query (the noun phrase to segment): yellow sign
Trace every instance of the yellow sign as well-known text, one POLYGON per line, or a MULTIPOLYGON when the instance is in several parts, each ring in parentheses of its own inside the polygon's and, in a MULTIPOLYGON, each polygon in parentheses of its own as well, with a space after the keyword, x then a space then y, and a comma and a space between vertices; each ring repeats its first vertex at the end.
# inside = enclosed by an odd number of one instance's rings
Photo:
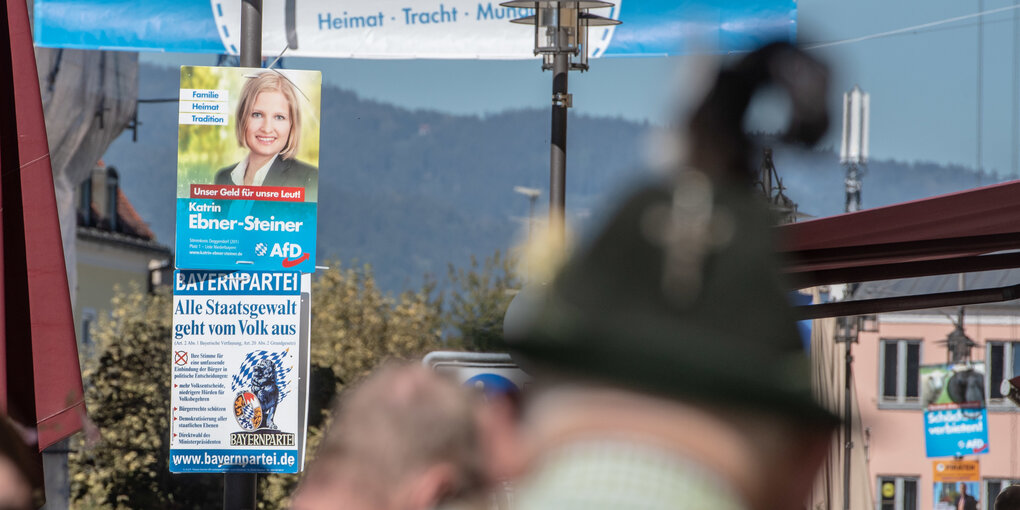
POLYGON ((939 461, 933 461, 933 482, 976 482, 980 481, 979 460, 941 460, 939 461))
POLYGON ((884 499, 892 499, 895 494, 895 484, 892 482, 886 482, 882 485, 881 492, 882 490, 882 495, 884 499))

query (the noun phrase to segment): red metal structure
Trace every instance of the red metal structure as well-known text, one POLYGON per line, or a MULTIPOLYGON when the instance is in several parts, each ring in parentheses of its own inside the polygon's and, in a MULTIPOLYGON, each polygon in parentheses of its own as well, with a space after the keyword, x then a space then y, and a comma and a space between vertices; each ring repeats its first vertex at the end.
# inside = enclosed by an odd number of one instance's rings
POLYGON ((85 411, 80 370, 45 127, 30 23, 25 1, 7 1, 0 15, 8 37, 0 40, 0 124, 0 302, 0 410, 24 425, 37 428, 39 450, 43 449, 81 429, 85 411))
MULTIPOLYGON (((794 284, 799 287, 980 271, 1020 267, 1020 202, 1020 180, 982 188, 778 227, 788 261, 787 272, 794 284)), ((809 318, 850 315, 1005 301, 1020 298, 1020 281, 1015 285, 995 288, 860 301, 852 301, 801 307, 802 317, 809 318)))

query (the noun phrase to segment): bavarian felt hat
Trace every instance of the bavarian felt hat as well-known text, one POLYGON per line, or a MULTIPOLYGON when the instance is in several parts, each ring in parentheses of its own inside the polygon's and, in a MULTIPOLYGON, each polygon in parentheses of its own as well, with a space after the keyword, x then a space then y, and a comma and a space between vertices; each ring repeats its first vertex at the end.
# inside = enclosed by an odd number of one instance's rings
POLYGON ((803 347, 791 302, 791 287, 784 282, 773 237, 772 216, 764 200, 752 191, 745 138, 739 124, 754 90, 770 80, 784 86, 796 97, 790 134, 811 144, 825 132, 825 70, 807 55, 788 44, 772 44, 750 54, 733 68, 722 72, 688 127, 695 132, 691 167, 678 167, 668 178, 632 192, 589 244, 581 248, 543 290, 520 294, 515 300, 513 319, 508 315, 504 334, 509 348, 527 369, 574 375, 669 398, 759 410, 829 424, 838 421, 812 397, 810 360, 803 347))
POLYGON ((655 395, 723 406, 738 406, 834 424, 836 418, 817 404, 812 396, 810 362, 797 329, 788 287, 783 283, 771 234, 769 210, 745 191, 716 186, 694 173, 679 180, 684 192, 670 182, 647 186, 630 195, 595 239, 567 262, 552 282, 539 290, 531 289, 515 301, 514 324, 507 324, 504 335, 514 357, 538 376, 550 372, 576 376, 655 395))

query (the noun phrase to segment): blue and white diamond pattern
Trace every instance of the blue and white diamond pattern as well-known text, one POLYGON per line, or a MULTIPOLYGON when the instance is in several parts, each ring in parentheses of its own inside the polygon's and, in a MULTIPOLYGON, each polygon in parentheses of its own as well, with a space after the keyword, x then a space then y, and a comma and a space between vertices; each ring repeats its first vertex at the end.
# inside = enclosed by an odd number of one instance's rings
POLYGON ((255 429, 254 418, 254 406, 250 405, 245 405, 242 410, 242 415, 238 419, 239 423, 243 429, 247 430, 251 430, 255 429))
POLYGON ((267 253, 268 249, 267 245, 263 243, 260 242, 255 245, 255 251, 258 256, 263 256, 267 253))

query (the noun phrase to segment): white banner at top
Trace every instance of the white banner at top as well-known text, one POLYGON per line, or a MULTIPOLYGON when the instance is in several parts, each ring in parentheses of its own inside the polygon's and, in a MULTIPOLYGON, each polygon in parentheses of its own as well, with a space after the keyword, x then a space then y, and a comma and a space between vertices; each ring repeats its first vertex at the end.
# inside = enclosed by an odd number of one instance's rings
MULTIPOLYGON (((263 9, 263 55, 277 56, 291 43, 285 54, 296 56, 351 58, 438 58, 524 59, 533 56, 533 27, 508 22, 532 14, 533 10, 503 7, 497 2, 459 2, 455 0, 410 1, 406 0, 342 1, 307 1, 265 1, 263 9), (293 22, 287 14, 288 8, 293 10, 293 22)), ((240 2, 232 0, 210 0, 221 40, 230 53, 236 53, 240 45, 240 2)), ((615 27, 598 27, 590 30, 591 52, 597 55, 608 48, 615 27)), ((616 0, 617 10, 622 0, 616 0)))
MULTIPOLYGON (((509 23, 513 20, 532 14, 534 10, 499 6, 501 0, 263 0, 263 55, 272 58, 286 50, 285 55, 342 58, 533 59, 534 27, 509 23)), ((34 37, 38 46, 84 49, 215 53, 237 54, 240 47, 240 0, 35 0, 34 37)), ((623 25, 589 28, 589 56, 658 56, 750 50, 776 40, 794 41, 796 32, 796 0, 742 0, 736 3, 717 0, 614 0, 614 7, 595 9, 591 13, 623 21, 623 25)))

